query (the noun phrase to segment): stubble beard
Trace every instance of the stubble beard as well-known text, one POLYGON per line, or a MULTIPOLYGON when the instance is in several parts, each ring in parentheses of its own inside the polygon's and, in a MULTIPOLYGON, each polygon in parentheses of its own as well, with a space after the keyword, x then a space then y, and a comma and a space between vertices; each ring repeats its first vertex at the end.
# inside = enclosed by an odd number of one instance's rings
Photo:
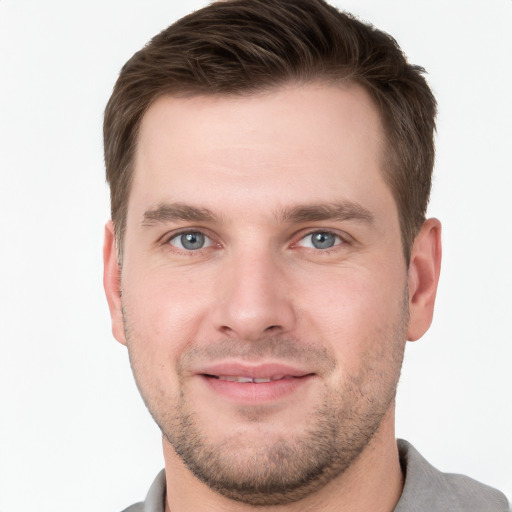
MULTIPOLYGON (((172 404, 164 390, 147 389, 142 378, 145 370, 138 365, 137 356, 130 350, 130 360, 137 384, 145 403, 163 435, 193 475, 215 491, 227 498, 254 506, 280 505, 301 500, 341 475, 350 467, 369 444, 394 400, 402 363, 408 317, 407 300, 399 319, 380 334, 382 338, 373 342, 374 353, 368 354, 356 376, 345 375, 337 387, 326 388, 322 404, 313 412, 306 411, 307 425, 299 435, 258 439, 257 445, 250 436, 228 435, 222 441, 214 442, 208 438, 187 396, 186 387, 181 380, 179 399, 172 404)), ((310 360, 308 350, 294 340, 270 338, 256 343, 255 357, 262 354, 271 356, 302 352, 301 360, 310 360)), ((324 365, 336 366, 336 361, 323 351, 316 351, 313 357, 325 357, 324 365)), ((132 345, 129 325, 124 314, 129 349, 132 345)), ((233 346, 234 341, 226 340, 218 346, 233 346)), ((257 409, 249 420, 259 422, 257 409)), ((252 354, 244 353, 250 359, 252 354)))

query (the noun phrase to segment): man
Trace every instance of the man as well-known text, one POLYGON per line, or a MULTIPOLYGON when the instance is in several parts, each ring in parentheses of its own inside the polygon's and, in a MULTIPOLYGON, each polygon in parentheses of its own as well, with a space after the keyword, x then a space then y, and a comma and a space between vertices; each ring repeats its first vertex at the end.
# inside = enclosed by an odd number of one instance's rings
POLYGON ((255 510, 508 511, 504 495, 466 477, 442 474, 429 465, 408 443, 394 440, 394 400, 406 340, 418 340, 431 324, 441 258, 440 222, 425 218, 434 158, 435 101, 419 67, 408 64, 393 39, 318 0, 228 0, 213 4, 186 17, 157 36, 124 66, 105 113, 105 157, 113 213, 105 231, 105 286, 116 339, 127 346, 135 379, 146 405, 162 431, 165 466, 143 503, 129 507, 129 511, 255 510))

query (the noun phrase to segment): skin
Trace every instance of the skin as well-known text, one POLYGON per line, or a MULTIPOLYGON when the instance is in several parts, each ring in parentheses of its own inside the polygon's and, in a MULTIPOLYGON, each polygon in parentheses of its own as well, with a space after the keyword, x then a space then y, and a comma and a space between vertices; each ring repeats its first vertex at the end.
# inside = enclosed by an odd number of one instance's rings
POLYGON ((127 346, 135 378, 147 406, 163 432, 167 480, 167 505, 173 510, 251 510, 256 506, 274 510, 356 510, 392 511, 403 486, 394 433, 394 399, 405 343, 420 337, 431 323, 441 258, 440 225, 436 219, 426 221, 414 243, 409 268, 404 262, 396 203, 382 176, 383 132, 377 110, 363 88, 310 84, 287 86, 275 91, 237 99, 224 97, 159 98, 144 116, 138 142, 134 179, 129 199, 122 268, 117 260, 113 225, 108 222, 105 232, 105 285, 116 339, 127 346), (203 373, 228 373, 217 366, 227 364, 250 371, 276 364, 295 369, 301 376, 288 379, 294 384, 281 393, 275 383, 258 384, 226 383, 224 387, 203 373), (205 234, 205 246, 195 251, 183 247, 182 232, 205 234), (314 247, 312 233, 329 238, 332 247, 314 247), (282 483, 270 492, 262 490, 274 482, 282 483))

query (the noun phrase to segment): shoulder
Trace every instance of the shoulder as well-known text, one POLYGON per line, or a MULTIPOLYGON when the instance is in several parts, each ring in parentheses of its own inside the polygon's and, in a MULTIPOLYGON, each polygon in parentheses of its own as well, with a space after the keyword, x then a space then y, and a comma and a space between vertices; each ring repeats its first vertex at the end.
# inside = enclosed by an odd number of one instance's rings
POLYGON ((165 508, 165 500, 166 488, 165 471, 162 469, 153 482, 149 490, 144 502, 135 503, 121 512, 164 512, 165 508))
POLYGON ((509 512, 509 505, 504 495, 499 491, 463 475, 444 473, 440 472, 426 461, 413 446, 405 441, 399 440, 398 444, 400 455, 400 460, 405 476, 405 483, 402 495, 394 512, 434 511, 439 512, 479 512, 484 510, 488 512, 509 512))
POLYGON ((122 512, 144 512, 144 504, 143 502, 139 502, 139 503, 134 504, 123 510, 122 512))

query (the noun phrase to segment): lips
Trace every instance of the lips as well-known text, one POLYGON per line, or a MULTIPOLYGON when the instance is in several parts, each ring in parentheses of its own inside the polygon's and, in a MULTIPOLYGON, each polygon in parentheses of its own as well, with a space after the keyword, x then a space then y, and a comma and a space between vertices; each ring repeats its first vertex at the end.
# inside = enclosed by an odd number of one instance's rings
POLYGON ((209 377, 215 378, 226 381, 242 383, 265 383, 272 382, 280 380, 287 378, 294 378, 289 376, 282 376, 258 378, 253 377, 241 376, 221 375, 217 376, 213 375, 206 375, 209 377))
POLYGON ((263 364, 229 363, 220 363, 208 367, 201 370, 198 375, 216 395, 241 403, 254 403, 271 402, 292 394, 300 387, 310 381, 314 374, 304 369, 282 364, 267 363, 263 364))
POLYGON ((294 378, 303 377, 312 373, 304 369, 280 363, 273 363, 253 364, 224 362, 215 364, 204 368, 197 372, 198 373, 208 377, 235 382, 248 383, 258 383, 271 382, 288 378, 294 378))

